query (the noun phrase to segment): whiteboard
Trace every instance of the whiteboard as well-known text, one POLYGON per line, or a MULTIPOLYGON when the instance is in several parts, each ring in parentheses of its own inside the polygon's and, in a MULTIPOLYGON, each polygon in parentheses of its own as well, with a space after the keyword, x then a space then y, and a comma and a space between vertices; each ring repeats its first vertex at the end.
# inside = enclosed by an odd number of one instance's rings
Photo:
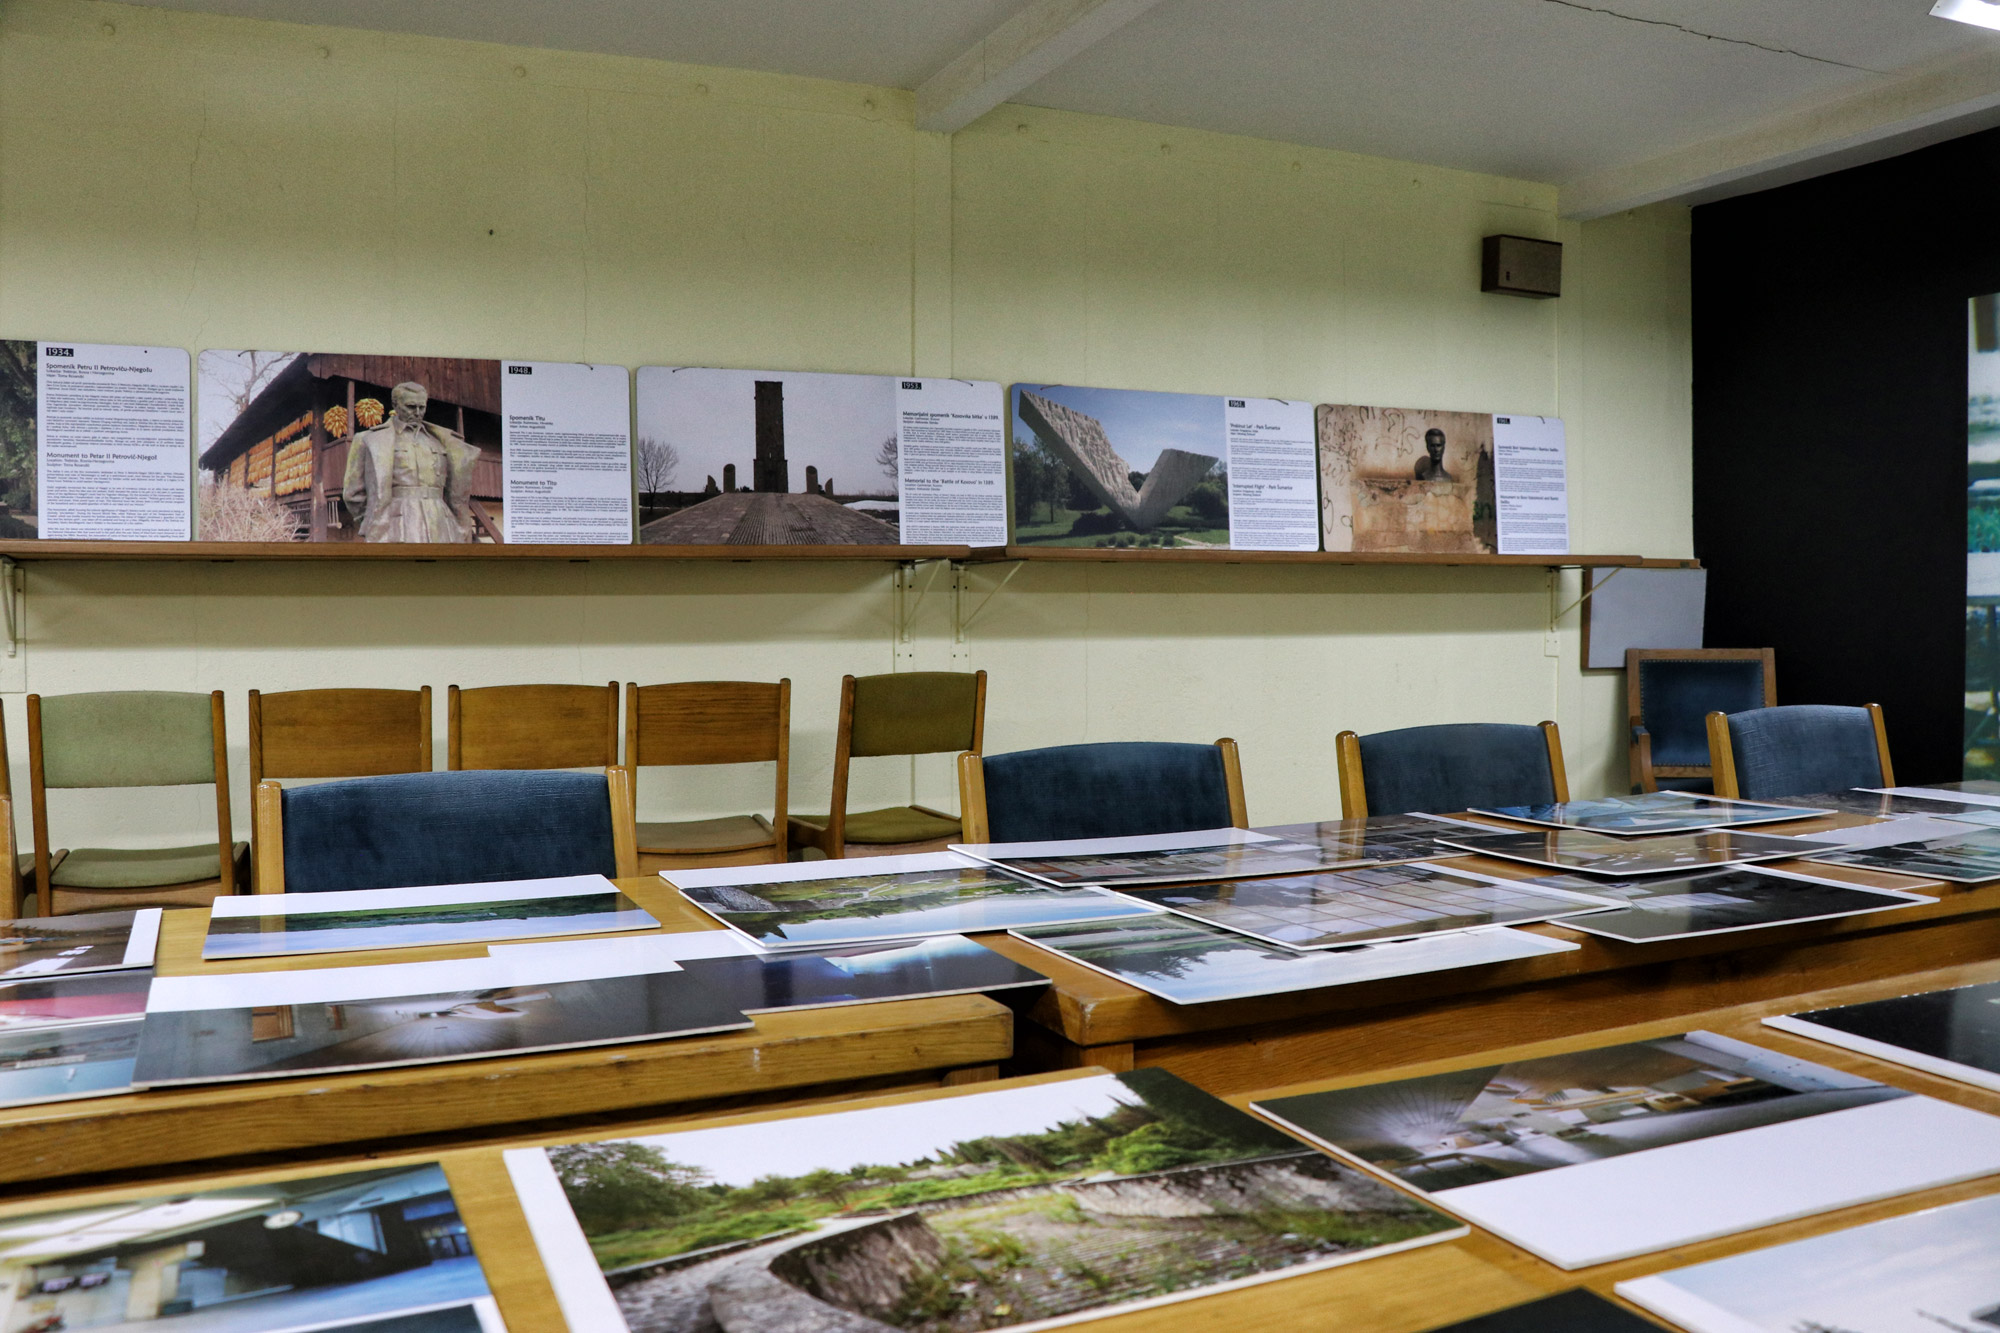
POLYGON ((1622 669, 1627 648, 1685 649, 1702 647, 1707 570, 1703 569, 1618 567, 1585 569, 1586 589, 1583 618, 1584 669, 1622 669))

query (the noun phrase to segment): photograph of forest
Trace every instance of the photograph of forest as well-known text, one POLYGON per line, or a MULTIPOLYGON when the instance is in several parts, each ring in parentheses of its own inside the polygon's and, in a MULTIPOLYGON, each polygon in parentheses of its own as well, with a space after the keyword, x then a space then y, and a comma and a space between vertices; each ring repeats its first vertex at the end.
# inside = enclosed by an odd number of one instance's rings
POLYGON ((546 1155, 631 1333, 682 1333, 712 1327, 715 1311, 755 1301, 766 1328, 822 1328, 840 1310, 911 1331, 988 1329, 1069 1318, 1341 1261, 1383 1247, 1445 1238, 1461 1229, 1446 1216, 1305 1146, 1160 1070, 1141 1070, 854 1111, 551 1148, 546 1155))

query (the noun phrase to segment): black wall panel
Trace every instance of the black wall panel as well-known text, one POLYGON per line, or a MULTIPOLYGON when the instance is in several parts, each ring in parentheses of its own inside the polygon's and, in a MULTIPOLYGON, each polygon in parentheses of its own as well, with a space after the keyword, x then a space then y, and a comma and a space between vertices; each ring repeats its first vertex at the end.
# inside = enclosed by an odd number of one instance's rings
POLYGON ((1709 646, 1774 646, 1780 703, 1882 704, 1900 782, 1956 779, 1963 731, 1967 297, 2000 289, 2000 129, 1798 184, 1698 207, 1693 213, 1694 533, 1696 555, 1710 568, 1706 636, 1709 646))

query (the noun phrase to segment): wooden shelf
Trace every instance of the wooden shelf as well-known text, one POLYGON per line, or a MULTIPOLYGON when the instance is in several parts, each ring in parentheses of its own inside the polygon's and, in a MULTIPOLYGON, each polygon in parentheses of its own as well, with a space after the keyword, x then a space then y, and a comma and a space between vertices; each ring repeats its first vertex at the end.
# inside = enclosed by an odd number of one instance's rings
POLYGON ((902 562, 950 560, 984 564, 1017 562, 1094 563, 1351 565, 1698 568, 1699 561, 1624 555, 1503 555, 1355 552, 1275 552, 1216 549, 1086 548, 1027 545, 1006 547, 813 545, 589 545, 478 544, 130 542, 51 540, 0 540, 0 557, 21 561, 157 561, 208 562, 261 561, 517 561, 832 562, 902 562))
POLYGON ((960 546, 758 545, 606 545, 323 543, 116 542, 49 540, 0 541, 0 557, 23 561, 58 560, 87 561, 115 560, 228 562, 237 561, 553 561, 884 562, 968 559, 972 548, 960 546))
POLYGON ((1494 555, 1457 553, 1244 551, 1227 549, 1066 547, 1031 545, 1010 546, 973 548, 968 559, 973 563, 1000 563, 1005 562, 1238 564, 1465 566, 1538 567, 1614 567, 1699 568, 1698 560, 1650 558, 1634 555, 1494 555))

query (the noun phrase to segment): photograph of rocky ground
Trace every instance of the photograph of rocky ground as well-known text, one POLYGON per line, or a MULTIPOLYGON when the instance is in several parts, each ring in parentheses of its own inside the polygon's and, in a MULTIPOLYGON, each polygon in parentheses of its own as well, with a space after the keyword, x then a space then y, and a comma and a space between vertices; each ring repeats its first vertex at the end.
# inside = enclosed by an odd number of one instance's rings
POLYGON ((888 1329, 957 1333, 1068 1318, 1349 1258, 1374 1248, 1445 1237, 1458 1224, 1412 1199, 1313 1150, 1160 1071, 1144 1070, 935 1101, 549 1150, 550 1160, 632 1333, 850 1333, 888 1329))

